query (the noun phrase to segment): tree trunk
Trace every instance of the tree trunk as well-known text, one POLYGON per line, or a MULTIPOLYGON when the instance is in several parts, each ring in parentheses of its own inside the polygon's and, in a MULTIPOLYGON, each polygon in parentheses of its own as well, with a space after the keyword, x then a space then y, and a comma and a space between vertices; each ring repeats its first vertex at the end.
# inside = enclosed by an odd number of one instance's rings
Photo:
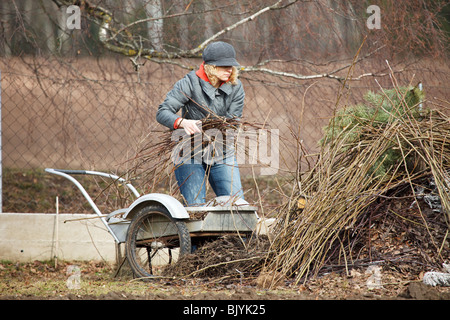
MULTIPOLYGON (((158 51, 162 49, 163 45, 163 20, 152 20, 147 22, 148 30, 148 36, 151 43, 154 49, 158 50, 158 51)), ((162 4, 162 0, 153 0, 152 2, 148 2, 145 6, 145 11, 148 18, 154 18, 163 16, 162 4)))
POLYGON ((10 6, 9 8, 9 3, 3 0, 0 4, 0 36, 1 34, 0 43, 0 55, 5 55, 3 56, 7 57, 11 55, 10 41, 11 31, 10 19, 8 13, 9 15, 10 6))

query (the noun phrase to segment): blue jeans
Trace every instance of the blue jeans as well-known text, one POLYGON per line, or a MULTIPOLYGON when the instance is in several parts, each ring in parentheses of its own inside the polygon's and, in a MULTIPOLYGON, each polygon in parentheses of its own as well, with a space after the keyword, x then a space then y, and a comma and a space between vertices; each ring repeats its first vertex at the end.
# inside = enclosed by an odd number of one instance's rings
POLYGON ((187 206, 206 204, 206 181, 208 180, 216 196, 230 196, 244 199, 239 170, 236 158, 232 157, 225 158, 223 162, 211 164, 201 163, 192 161, 188 161, 180 165, 175 168, 175 174, 179 187, 187 206))

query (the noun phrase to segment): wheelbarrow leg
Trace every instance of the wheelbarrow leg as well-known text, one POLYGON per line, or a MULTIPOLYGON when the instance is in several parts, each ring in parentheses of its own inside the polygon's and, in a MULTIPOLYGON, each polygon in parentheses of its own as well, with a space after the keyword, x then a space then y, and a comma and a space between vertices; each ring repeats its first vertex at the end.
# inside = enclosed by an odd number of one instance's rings
POLYGON ((115 275, 114 273, 114 277, 115 279, 118 275, 125 262, 128 259, 126 258, 128 257, 124 256, 121 261, 117 269, 116 270, 115 275))

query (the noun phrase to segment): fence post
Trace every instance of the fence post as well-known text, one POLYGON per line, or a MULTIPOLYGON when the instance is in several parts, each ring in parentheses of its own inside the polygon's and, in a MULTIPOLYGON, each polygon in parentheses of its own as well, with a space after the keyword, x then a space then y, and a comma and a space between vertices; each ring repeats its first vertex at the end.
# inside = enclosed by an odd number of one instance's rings
MULTIPOLYGON (((422 82, 419 82, 419 90, 422 91, 423 89, 423 87, 422 82)), ((422 111, 422 101, 419 105, 419 111, 422 111)))
POLYGON ((2 184, 3 174, 2 167, 2 125, 1 127, 2 121, 2 116, 1 112, 2 108, 2 101, 1 96, 2 98, 1 83, 1 69, 0 71, 0 213, 2 213, 2 203, 3 205, 2 198, 2 184))

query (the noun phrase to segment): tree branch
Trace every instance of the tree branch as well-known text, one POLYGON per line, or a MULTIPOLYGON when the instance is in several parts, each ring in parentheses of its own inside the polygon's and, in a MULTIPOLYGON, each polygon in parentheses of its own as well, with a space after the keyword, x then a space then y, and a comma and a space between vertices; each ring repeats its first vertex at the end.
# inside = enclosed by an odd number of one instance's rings
MULTIPOLYGON (((132 39, 136 38, 128 31, 130 27, 146 21, 176 17, 187 13, 180 13, 159 17, 152 17, 145 19, 138 20, 127 25, 123 25, 119 22, 115 22, 112 13, 103 7, 92 4, 91 0, 51 0, 59 7, 63 6, 76 5, 82 6, 86 15, 99 23, 99 32, 98 37, 100 42, 109 50, 123 55, 137 58, 140 57, 158 63, 168 63, 173 64, 185 69, 193 69, 193 67, 184 65, 173 60, 184 58, 197 58, 201 57, 201 52, 207 45, 221 36, 255 19, 259 16, 271 10, 280 10, 290 6, 298 2, 299 0, 290 1, 284 4, 282 0, 278 0, 274 4, 265 7, 245 18, 221 30, 202 42, 201 44, 189 50, 174 52, 165 52, 156 50, 149 48, 143 48, 142 44, 138 44, 132 39), (119 25, 119 29, 114 28, 114 23, 119 25)), ((380 77, 388 74, 382 74, 366 73, 350 79, 335 74, 347 68, 351 65, 347 65, 325 73, 309 75, 305 75, 268 69, 259 64, 254 66, 244 66, 240 68, 241 72, 259 72, 274 76, 291 78, 299 80, 311 80, 323 78, 327 78, 340 81, 346 80, 359 80, 367 76, 380 77)), ((379 48, 356 61, 359 62, 382 48, 379 48)))

